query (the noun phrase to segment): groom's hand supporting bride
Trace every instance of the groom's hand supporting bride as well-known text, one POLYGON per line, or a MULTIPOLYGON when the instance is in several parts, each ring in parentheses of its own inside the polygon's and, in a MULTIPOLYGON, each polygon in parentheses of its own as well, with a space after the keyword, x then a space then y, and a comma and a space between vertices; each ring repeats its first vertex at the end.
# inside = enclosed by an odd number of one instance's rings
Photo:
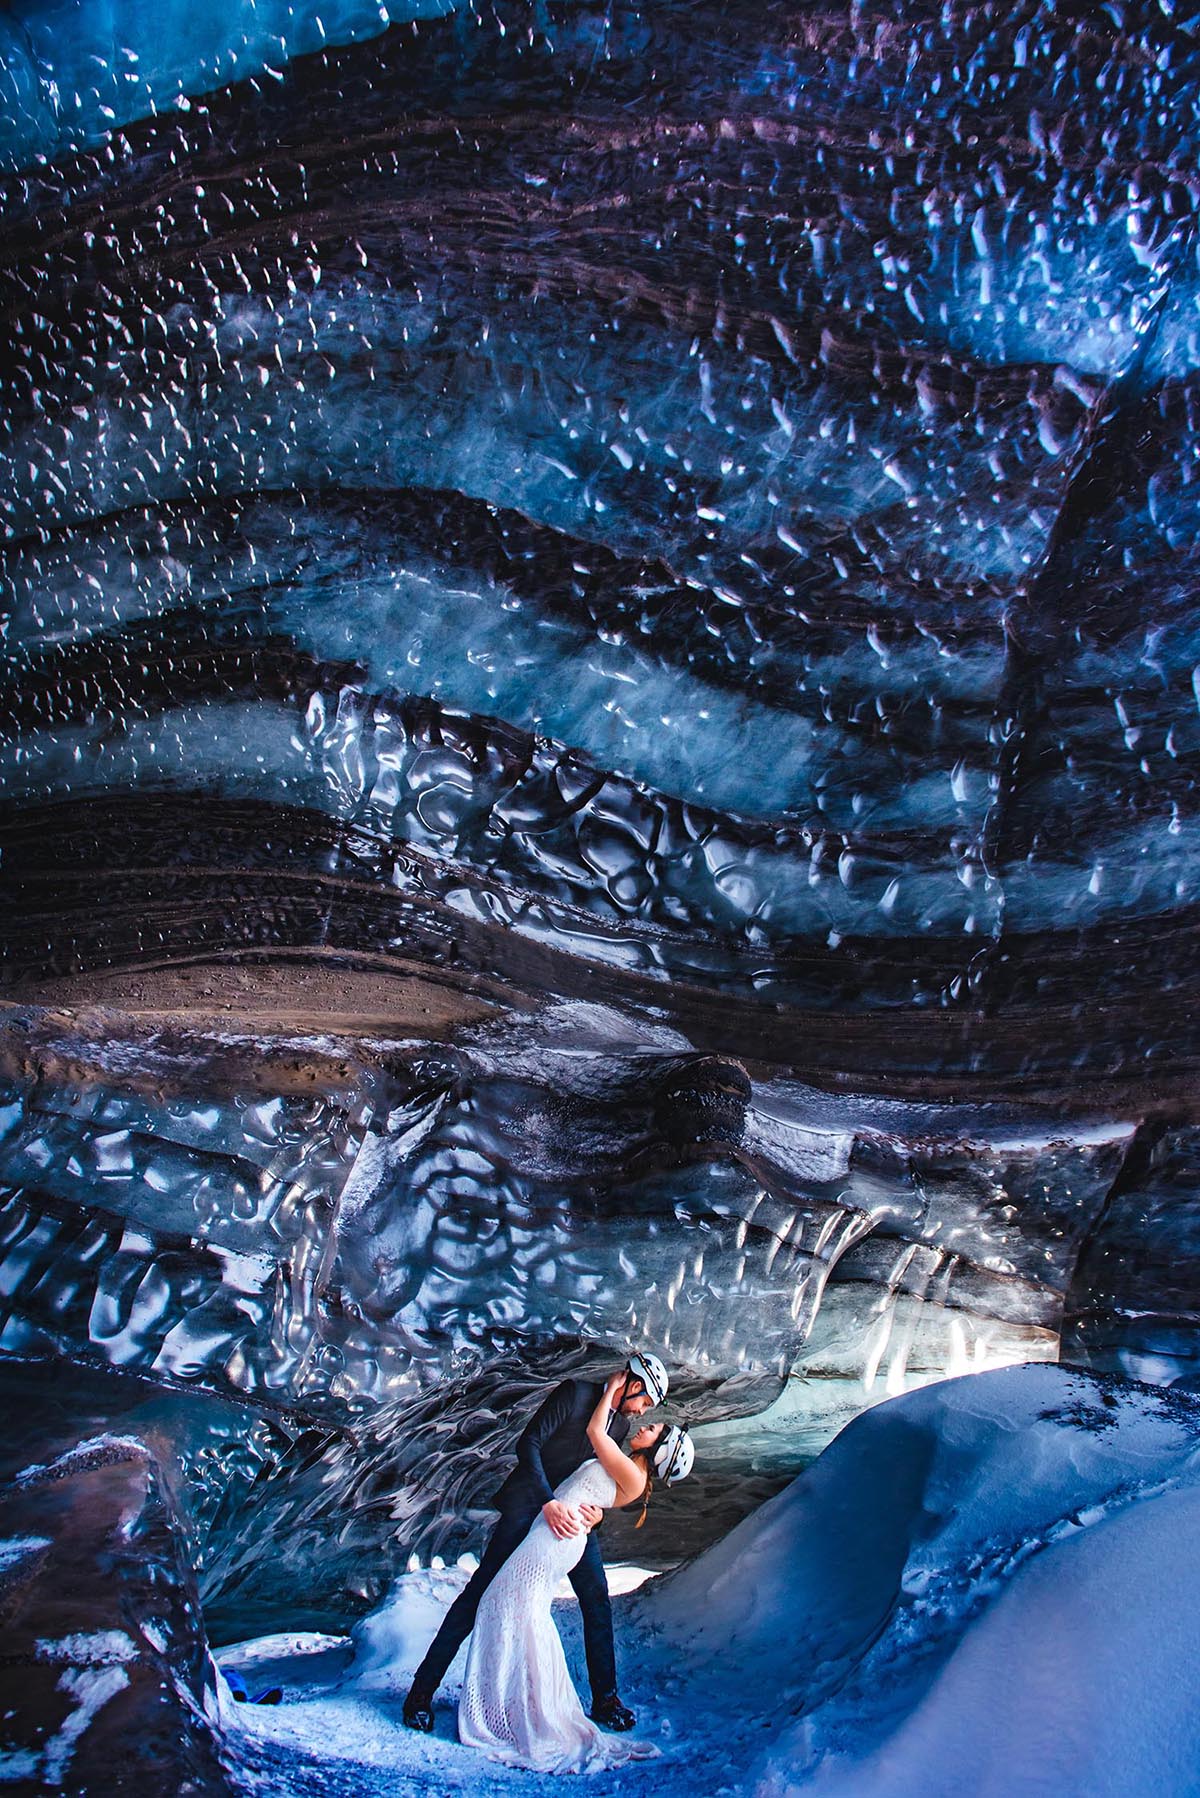
POLYGON ((551 1499, 542 1506, 542 1515, 553 1535, 559 1539, 566 1539, 577 1535, 582 1527, 576 1508, 556 1499, 551 1499))
POLYGON ((551 1531, 558 1539, 567 1539, 593 1527, 599 1522, 603 1514, 601 1508, 588 1504, 577 1507, 552 1499, 542 1506, 542 1515, 551 1531))

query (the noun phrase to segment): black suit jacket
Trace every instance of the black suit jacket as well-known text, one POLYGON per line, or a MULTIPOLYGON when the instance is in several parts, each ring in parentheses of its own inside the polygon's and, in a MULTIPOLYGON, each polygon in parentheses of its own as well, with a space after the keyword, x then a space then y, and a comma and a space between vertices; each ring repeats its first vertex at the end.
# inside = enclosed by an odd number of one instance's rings
MULTIPOLYGON (((506 1515, 535 1514, 553 1495, 553 1488, 594 1454, 585 1430, 603 1392, 603 1382, 571 1379, 554 1388, 526 1426, 516 1445, 517 1465, 493 1499, 498 1509, 506 1515)), ((619 1446, 629 1433, 629 1420, 614 1411, 607 1432, 619 1446)))

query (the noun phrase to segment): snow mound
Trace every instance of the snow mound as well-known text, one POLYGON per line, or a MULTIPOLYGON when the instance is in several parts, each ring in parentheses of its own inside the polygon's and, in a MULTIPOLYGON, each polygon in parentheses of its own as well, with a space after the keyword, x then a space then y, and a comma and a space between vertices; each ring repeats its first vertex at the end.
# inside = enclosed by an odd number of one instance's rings
MULTIPOLYGON (((411 1569, 396 1581, 386 1601, 358 1624, 353 1633, 354 1650, 353 1682, 360 1687, 404 1694, 447 1610, 470 1577, 474 1563, 465 1561, 452 1568, 411 1569)), ((456 1691, 461 1682, 466 1650, 464 1646, 453 1661, 446 1684, 456 1691)))
MULTIPOLYGON (((962 1637, 929 1690, 878 1753, 862 1761, 854 1747, 840 1761, 827 1757, 814 1780, 774 1782, 776 1791, 810 1793, 817 1798, 958 1798, 969 1791, 974 1797, 1128 1798, 1135 1793, 1195 1793, 1200 1744, 1200 1491, 1180 1489, 1133 1507, 1073 1540, 1059 1542, 1015 1575, 1010 1586, 962 1637)), ((780 1759, 804 1763, 804 1725, 780 1759)))
POLYGON ((940 1383, 865 1413, 838 1436, 814 1466, 711 1550, 635 1602, 648 1660, 690 1693, 698 1714, 727 1713, 727 1777, 764 1798, 809 1791, 821 1798, 936 1798, 936 1794, 1085 1797, 1195 1792, 1200 1744, 1200 1409, 1192 1399, 1056 1367, 1026 1366, 940 1383))

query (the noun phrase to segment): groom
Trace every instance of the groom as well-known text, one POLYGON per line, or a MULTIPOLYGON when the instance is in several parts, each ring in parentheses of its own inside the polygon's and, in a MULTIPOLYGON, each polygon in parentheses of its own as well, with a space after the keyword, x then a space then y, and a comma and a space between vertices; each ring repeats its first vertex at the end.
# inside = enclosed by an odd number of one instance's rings
MULTIPOLYGON (((433 1697, 457 1651, 471 1631, 483 1593, 535 1521, 539 1510, 555 1537, 565 1538, 596 1525, 604 1513, 589 1504, 576 1509, 553 1498, 553 1489, 593 1454, 585 1430, 603 1391, 603 1382, 574 1379, 562 1383, 550 1393, 516 1442, 517 1466, 494 1497, 500 1515, 476 1572, 452 1605, 414 1678, 402 1710, 406 1725, 426 1733, 433 1729, 433 1697)), ((594 1721, 610 1729, 629 1730, 636 1720, 617 1695, 611 1607, 599 1542, 592 1532, 582 1556, 568 1577, 580 1601, 594 1721)), ((620 1445, 628 1434, 629 1420, 662 1403, 667 1391, 667 1373, 661 1361, 653 1355, 634 1355, 627 1364, 625 1383, 612 1415, 608 1433, 620 1445)))

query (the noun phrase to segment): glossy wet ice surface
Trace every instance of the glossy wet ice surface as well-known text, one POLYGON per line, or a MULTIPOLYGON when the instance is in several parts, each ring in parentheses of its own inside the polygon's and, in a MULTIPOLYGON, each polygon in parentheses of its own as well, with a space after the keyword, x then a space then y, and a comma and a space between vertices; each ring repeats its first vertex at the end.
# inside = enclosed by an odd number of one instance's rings
POLYGON ((636 1548, 656 1568, 709 1545, 780 1487, 862 1408, 943 1374, 1056 1357, 1186 1387, 1197 1361, 1196 959, 1200 646, 1195 619, 1196 31, 1187 10, 509 4, 171 9, 21 1, 0 26, 0 505, 3 1018, 0 1022, 0 1340, 17 1393, 58 1369, 79 1431, 151 1430, 215 1636, 348 1625, 408 1562, 478 1547, 515 1433, 549 1381, 654 1346, 701 1451, 687 1503, 636 1548))

